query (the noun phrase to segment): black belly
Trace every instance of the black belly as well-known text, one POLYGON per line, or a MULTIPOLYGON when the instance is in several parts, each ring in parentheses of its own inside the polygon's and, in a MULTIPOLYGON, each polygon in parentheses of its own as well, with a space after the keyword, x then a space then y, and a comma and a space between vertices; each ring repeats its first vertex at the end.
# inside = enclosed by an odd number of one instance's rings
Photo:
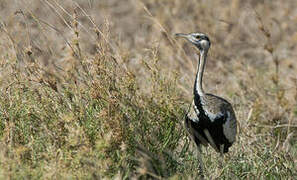
MULTIPOLYGON (((223 132, 223 123, 224 121, 218 119, 213 122, 212 122, 207 118, 209 117, 199 117, 199 121, 198 123, 194 122, 187 116, 186 115, 185 122, 186 128, 190 134, 189 127, 192 127, 194 131, 198 132, 199 134, 209 142, 204 132, 204 129, 207 129, 209 132, 214 141, 215 144, 218 150, 220 150, 220 145, 224 144, 224 153, 227 153, 229 148, 232 144, 228 141, 223 132)), ((197 146, 200 146, 201 143, 200 140, 193 135, 195 142, 197 146)))

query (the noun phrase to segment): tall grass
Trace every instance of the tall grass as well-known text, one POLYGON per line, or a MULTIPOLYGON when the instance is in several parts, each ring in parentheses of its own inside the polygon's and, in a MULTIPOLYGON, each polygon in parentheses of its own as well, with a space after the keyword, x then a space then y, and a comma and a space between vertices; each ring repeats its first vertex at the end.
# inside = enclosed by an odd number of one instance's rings
POLYGON ((297 175, 296 163, 297 147, 296 141, 297 117, 296 101, 297 97, 296 64, 294 60, 296 48, 296 24, 290 22, 295 18, 294 9, 295 1, 277 2, 244 2, 233 0, 229 5, 221 1, 212 2, 150 1, 77 1, 32 0, 15 4, 9 1, 0 1, 0 91, 0 179, 75 179, 128 178, 151 179, 196 179, 199 175, 196 148, 184 131, 183 120, 192 98, 192 88, 197 56, 194 47, 176 41, 171 35, 177 32, 203 31, 210 36, 212 43, 205 76, 205 88, 210 92, 227 98, 234 106, 239 124, 239 131, 237 141, 224 158, 222 166, 218 161, 219 156, 210 148, 203 149, 203 160, 206 167, 206 178, 211 179, 294 179, 297 175))

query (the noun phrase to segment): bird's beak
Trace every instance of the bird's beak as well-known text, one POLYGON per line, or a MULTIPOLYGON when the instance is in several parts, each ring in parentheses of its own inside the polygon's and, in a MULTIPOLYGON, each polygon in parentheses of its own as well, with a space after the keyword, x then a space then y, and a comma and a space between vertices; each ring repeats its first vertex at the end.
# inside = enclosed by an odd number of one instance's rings
POLYGON ((180 37, 188 39, 189 37, 189 35, 187 34, 181 33, 177 33, 176 32, 175 37, 180 37))

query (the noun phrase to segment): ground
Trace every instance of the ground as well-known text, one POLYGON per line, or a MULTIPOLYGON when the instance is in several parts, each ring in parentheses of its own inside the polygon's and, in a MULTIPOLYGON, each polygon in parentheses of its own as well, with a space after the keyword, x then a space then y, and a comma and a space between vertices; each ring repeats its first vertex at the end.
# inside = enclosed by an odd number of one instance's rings
POLYGON ((135 0, 118 1, 114 0, 67 0, 63 1, 49 0, 37 0, 19 1, 1 0, 0 5, 0 161, 0 179, 111 179, 127 179, 131 178, 148 179, 194 179, 200 176, 195 146, 186 133, 183 123, 185 114, 191 102, 198 52, 189 42, 175 39, 174 33, 203 32, 209 36, 211 42, 204 78, 204 91, 226 98, 233 106, 238 120, 238 131, 237 140, 223 159, 211 148, 203 148, 203 161, 206 167, 205 179, 294 179, 297 175, 297 103, 296 53, 297 49, 297 5, 294 0, 280 1, 223 1, 135 0))

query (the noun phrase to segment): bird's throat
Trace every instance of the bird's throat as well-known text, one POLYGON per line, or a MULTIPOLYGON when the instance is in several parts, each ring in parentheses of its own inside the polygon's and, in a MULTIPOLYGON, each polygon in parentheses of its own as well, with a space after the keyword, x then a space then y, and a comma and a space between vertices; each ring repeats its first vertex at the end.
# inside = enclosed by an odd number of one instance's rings
POLYGON ((204 72, 205 64, 207 53, 207 51, 203 50, 199 52, 201 53, 200 54, 198 64, 196 76, 195 82, 194 95, 198 95, 203 97, 204 95, 204 91, 202 85, 203 74, 204 72))

